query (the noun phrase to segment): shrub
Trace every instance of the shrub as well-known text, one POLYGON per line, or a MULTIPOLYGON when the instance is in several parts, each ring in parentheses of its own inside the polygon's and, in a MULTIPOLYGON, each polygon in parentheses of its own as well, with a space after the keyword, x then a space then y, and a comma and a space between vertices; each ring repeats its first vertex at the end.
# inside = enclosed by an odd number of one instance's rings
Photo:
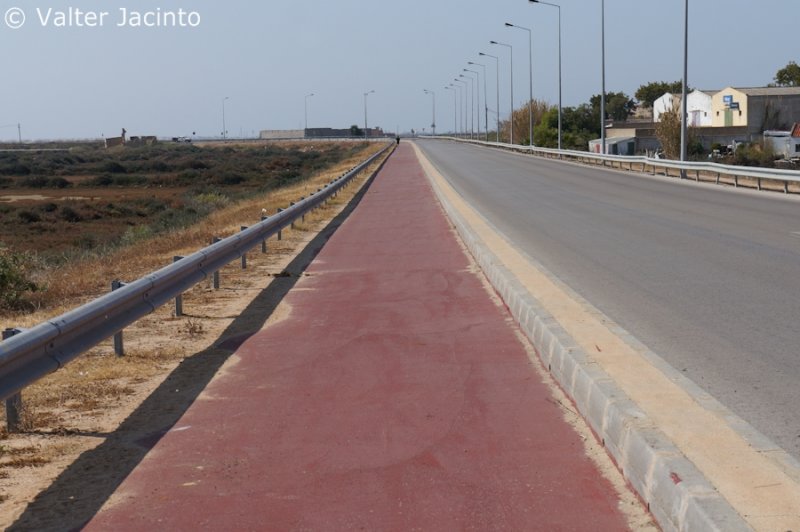
POLYGON ((41 221, 41 217, 37 213, 30 211, 18 211, 18 217, 22 222, 27 224, 39 222, 41 221))
POLYGON ((38 291, 38 286, 29 279, 30 260, 28 256, 12 252, 4 247, 0 246, 0 308, 14 310, 21 308, 25 301, 26 293, 38 291))
POLYGON ((113 177, 107 174, 103 174, 87 180, 84 183, 85 186, 94 187, 105 187, 109 186, 113 184, 113 177))
POLYGON ((15 176, 23 176, 30 175, 31 171, 30 167, 24 164, 18 163, 8 163, 4 165, 0 166, 0 175, 15 176))
POLYGON ((83 217, 75 210, 71 207, 66 205, 61 207, 59 215, 61 219, 70 223, 76 223, 82 221, 83 217))
POLYGON ((114 174, 126 173, 127 171, 126 167, 119 163, 114 161, 109 161, 102 166, 102 171, 114 174))
POLYGON ((48 186, 51 188, 56 188, 61 189, 70 187, 72 184, 71 182, 61 177, 53 177, 48 180, 48 186))
POLYGON ((46 177, 40 176, 30 176, 32 177, 23 178, 18 180, 18 186, 25 188, 47 188, 49 181, 46 177))
POLYGON ((129 227, 120 239, 120 244, 124 246, 132 244, 141 241, 150 237, 153 233, 149 226, 143 225, 138 226, 129 227))

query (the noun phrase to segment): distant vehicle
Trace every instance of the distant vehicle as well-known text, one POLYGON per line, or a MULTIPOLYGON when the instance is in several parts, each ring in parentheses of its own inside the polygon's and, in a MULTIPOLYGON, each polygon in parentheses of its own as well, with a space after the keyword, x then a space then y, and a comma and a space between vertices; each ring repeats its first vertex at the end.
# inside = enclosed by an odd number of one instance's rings
POLYGON ((179 137, 174 137, 170 140, 175 143, 190 143, 192 142, 191 138, 183 136, 179 137))

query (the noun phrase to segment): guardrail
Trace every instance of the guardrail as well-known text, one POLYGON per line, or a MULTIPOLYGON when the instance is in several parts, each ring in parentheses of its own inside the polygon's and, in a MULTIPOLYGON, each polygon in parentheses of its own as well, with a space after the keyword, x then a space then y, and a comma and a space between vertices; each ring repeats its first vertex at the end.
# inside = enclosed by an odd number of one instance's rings
MULTIPOLYGON (((27 330, 8 329, 3 334, 4 341, 0 344, 0 400, 6 400, 8 421, 11 426, 17 422, 21 403, 21 390, 50 373, 54 372, 99 343, 120 333, 123 329, 173 299, 178 309, 181 294, 235 260, 246 257, 246 253, 261 244, 263 252, 266 240, 291 224, 336 194, 357 175, 394 147, 394 142, 320 190, 272 216, 262 217, 262 221, 189 256, 177 259, 174 263, 129 284, 115 283, 115 289, 110 293, 82 306, 27 330)), ((120 356, 122 349, 121 337, 115 336, 115 349, 120 356)))
POLYGON ((740 178, 755 180, 757 190, 763 190, 763 179, 782 183, 784 194, 790 194, 790 184, 797 187, 800 193, 800 171, 725 165, 707 162, 687 162, 638 156, 605 155, 588 152, 543 148, 503 143, 489 142, 451 137, 435 137, 449 140, 504 149, 512 151, 551 158, 569 159, 605 165, 627 165, 629 170, 634 170, 634 165, 641 165, 641 172, 648 172, 648 167, 653 175, 658 173, 657 169, 663 169, 665 175, 669 175, 668 169, 678 170, 681 178, 693 173, 695 181, 701 181, 701 174, 704 174, 717 184, 720 184, 722 175, 730 177, 735 188, 741 186, 740 178))

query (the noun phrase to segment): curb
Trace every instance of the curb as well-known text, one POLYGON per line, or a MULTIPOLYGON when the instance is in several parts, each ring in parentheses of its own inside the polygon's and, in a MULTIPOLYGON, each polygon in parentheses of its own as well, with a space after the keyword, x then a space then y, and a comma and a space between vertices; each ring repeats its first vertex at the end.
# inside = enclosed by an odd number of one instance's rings
POLYGON ((434 192, 464 243, 527 337, 532 343, 542 362, 577 407, 628 482, 639 495, 664 531, 748 531, 753 530, 693 464, 647 417, 597 364, 593 362, 572 338, 475 234, 460 214, 452 205, 435 182, 429 177, 434 192))

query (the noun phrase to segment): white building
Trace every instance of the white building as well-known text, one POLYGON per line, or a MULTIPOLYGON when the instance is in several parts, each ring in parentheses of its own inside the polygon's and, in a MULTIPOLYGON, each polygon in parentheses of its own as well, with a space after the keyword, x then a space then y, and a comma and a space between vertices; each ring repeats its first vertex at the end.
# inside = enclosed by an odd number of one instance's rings
POLYGON ((661 121, 661 117, 663 114, 680 107, 681 97, 668 92, 654 101, 653 108, 653 121, 657 123, 661 121))
MULTIPOLYGON (((712 108, 713 106, 713 96, 717 91, 706 91, 694 90, 687 96, 687 106, 688 124, 693 127, 711 127, 713 122, 712 108)), ((663 114, 674 109, 679 110, 681 106, 681 96, 666 92, 663 96, 654 101, 653 110, 653 122, 660 122, 663 114)))
MULTIPOLYGON (((711 127, 713 123, 713 116, 712 112, 713 104, 713 96, 719 91, 708 91, 694 90, 687 96, 687 104, 688 124, 693 127, 711 127)), ((677 102, 680 103, 680 97, 677 102)))

